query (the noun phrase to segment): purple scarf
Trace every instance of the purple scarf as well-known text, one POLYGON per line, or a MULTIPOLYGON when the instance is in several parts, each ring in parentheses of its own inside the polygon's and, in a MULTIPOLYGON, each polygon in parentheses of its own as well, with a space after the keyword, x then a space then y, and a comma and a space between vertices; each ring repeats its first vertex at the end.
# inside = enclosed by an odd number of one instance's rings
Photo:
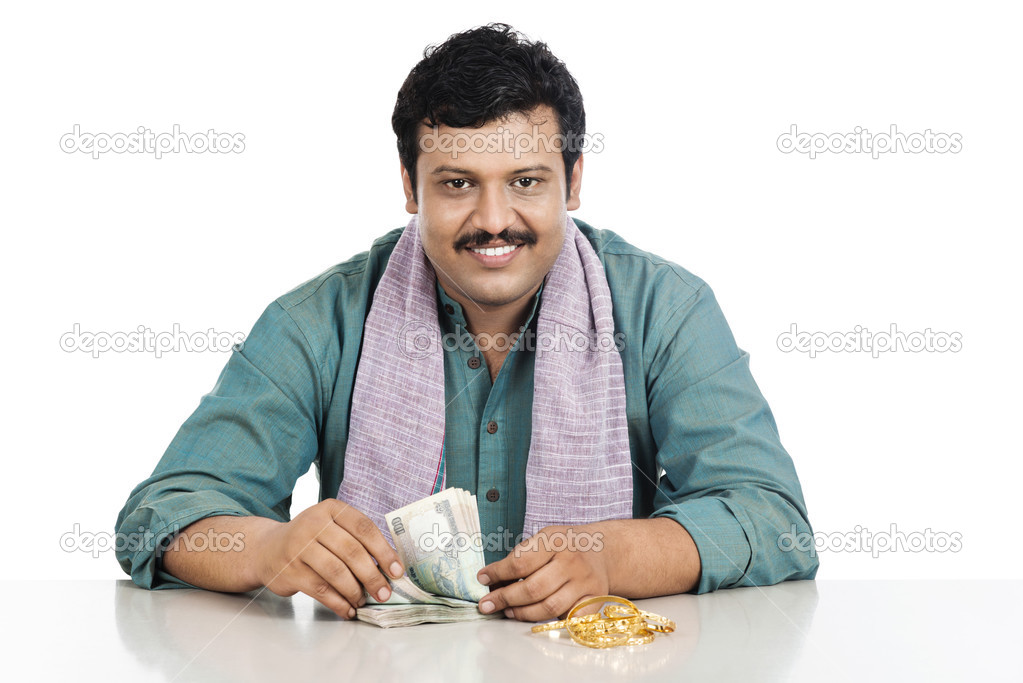
MULTIPOLYGON (((622 362, 615 342, 610 291, 597 255, 574 221, 568 217, 563 247, 547 278, 538 315, 531 440, 526 470, 526 508, 523 534, 528 537, 547 525, 578 524, 632 517, 633 486, 626 416, 626 398, 622 362)), ((445 432, 444 352, 441 342, 434 270, 423 250, 416 216, 411 219, 398 241, 376 290, 365 324, 362 351, 356 373, 343 478, 337 497, 369 516, 390 541, 384 514, 431 495, 438 477, 445 432)))

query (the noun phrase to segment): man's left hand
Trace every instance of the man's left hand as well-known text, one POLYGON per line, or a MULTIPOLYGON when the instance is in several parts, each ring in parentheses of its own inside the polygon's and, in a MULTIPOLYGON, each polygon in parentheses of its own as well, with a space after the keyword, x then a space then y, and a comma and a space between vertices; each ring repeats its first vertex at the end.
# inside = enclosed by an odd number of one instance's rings
POLYGON ((491 587, 491 592, 480 601, 479 608, 484 614, 504 610, 507 617, 525 621, 543 621, 564 615, 577 603, 585 598, 613 594, 634 599, 687 592, 697 589, 702 567, 698 550, 691 536, 683 526, 666 516, 657 518, 611 520, 576 526, 549 526, 516 546, 507 557, 483 568, 477 575, 480 582, 491 587))
POLYGON ((541 529, 538 533, 516 546, 508 556, 483 568, 478 574, 479 582, 489 586, 499 586, 480 601, 480 611, 486 613, 504 610, 507 617, 525 621, 543 621, 563 615, 582 599, 607 594, 610 586, 607 550, 604 546, 605 531, 590 525, 573 526, 552 526, 541 529))

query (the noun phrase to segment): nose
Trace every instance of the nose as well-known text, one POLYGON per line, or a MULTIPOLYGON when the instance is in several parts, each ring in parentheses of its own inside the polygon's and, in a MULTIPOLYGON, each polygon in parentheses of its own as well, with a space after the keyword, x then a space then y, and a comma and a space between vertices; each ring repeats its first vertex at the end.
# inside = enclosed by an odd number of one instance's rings
POLYGON ((486 187, 481 189, 478 203, 471 217, 471 225, 475 228, 496 235, 513 226, 516 221, 516 215, 512 208, 509 200, 502 188, 486 187))

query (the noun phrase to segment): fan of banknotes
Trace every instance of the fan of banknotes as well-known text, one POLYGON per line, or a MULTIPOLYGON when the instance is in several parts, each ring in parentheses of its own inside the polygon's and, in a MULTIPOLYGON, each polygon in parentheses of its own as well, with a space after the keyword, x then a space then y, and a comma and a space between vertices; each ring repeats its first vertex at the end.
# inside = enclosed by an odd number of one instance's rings
POLYGON ((383 604, 366 595, 366 605, 357 610, 358 619, 383 627, 407 626, 428 622, 452 622, 500 617, 478 612, 477 603, 489 590, 476 580, 477 574, 484 566, 478 510, 475 496, 462 489, 447 489, 388 514, 385 518, 396 550, 406 571, 405 576, 391 582, 392 596, 383 604))

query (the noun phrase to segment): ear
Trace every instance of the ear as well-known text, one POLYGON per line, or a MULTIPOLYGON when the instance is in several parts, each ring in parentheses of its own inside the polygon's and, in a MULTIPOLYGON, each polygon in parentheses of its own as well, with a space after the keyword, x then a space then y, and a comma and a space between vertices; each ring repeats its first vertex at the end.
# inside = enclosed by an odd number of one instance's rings
POLYGON ((399 162, 402 180, 403 188, 406 198, 406 211, 410 214, 418 214, 418 206, 414 196, 411 180, 405 167, 399 162))
POLYGON ((578 209, 580 205, 580 196, 581 187, 584 155, 580 155, 573 167, 571 180, 568 197, 566 204, 566 210, 570 211, 578 209))

